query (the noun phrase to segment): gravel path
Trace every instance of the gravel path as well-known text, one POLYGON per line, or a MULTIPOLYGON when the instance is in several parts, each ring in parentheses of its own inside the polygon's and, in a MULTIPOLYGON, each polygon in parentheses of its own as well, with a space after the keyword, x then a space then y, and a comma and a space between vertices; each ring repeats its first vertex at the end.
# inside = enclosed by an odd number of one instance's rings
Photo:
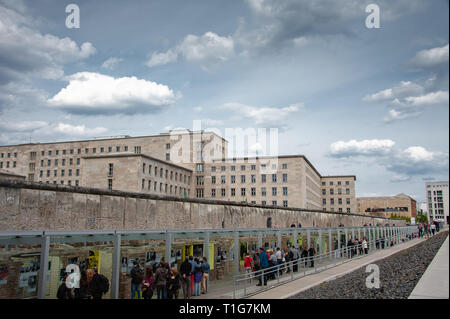
POLYGON ((367 288, 365 282, 370 273, 365 273, 366 266, 342 277, 307 290, 292 297, 290 299, 407 299, 448 235, 448 231, 442 231, 427 241, 383 259, 376 262, 380 270, 380 288, 367 288))

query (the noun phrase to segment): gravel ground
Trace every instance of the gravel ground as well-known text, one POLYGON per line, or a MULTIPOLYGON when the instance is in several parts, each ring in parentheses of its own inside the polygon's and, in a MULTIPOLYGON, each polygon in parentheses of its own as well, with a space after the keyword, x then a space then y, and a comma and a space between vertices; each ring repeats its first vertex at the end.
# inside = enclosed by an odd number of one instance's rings
POLYGON ((365 273, 365 267, 332 281, 324 283, 316 287, 309 289, 290 298, 291 299, 407 299, 448 235, 448 231, 442 231, 427 241, 383 259, 376 262, 380 270, 380 288, 367 288, 365 282, 370 273, 365 273))

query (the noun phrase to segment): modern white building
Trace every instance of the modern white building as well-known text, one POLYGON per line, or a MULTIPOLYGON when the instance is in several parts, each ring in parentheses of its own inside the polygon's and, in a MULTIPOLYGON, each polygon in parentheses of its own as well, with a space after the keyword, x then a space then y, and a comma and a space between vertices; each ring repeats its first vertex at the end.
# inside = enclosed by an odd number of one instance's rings
POLYGON ((449 188, 448 181, 443 182, 429 182, 425 183, 427 203, 428 205, 428 216, 429 220, 445 221, 449 225, 449 188))

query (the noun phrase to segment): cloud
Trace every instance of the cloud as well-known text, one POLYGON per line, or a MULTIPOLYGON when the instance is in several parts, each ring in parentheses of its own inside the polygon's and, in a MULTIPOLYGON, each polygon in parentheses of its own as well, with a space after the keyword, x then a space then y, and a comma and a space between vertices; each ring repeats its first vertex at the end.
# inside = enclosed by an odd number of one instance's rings
POLYGON ((409 181, 411 180, 411 176, 405 175, 403 175, 399 174, 401 175, 397 175, 391 176, 393 177, 389 180, 392 182, 396 183, 409 181))
POLYGON ((392 148, 395 144, 395 142, 389 139, 373 139, 371 140, 363 140, 359 141, 355 140, 345 141, 339 141, 335 142, 330 145, 330 155, 333 157, 341 158, 357 156, 371 156, 369 157, 385 155, 391 152, 392 148))
POLYGON ((201 64, 204 69, 206 69, 212 65, 226 61, 234 55, 234 41, 232 37, 224 37, 212 32, 207 32, 201 36, 199 36, 190 34, 186 36, 180 44, 164 53, 153 52, 151 57, 145 64, 150 67, 167 64, 176 61, 180 55, 187 61, 201 64))
POLYGON ((5 144, 10 144, 29 143, 31 138, 34 141, 40 142, 50 140, 57 140, 71 138, 86 138, 99 136, 107 132, 107 128, 99 126, 100 127, 89 128, 84 125, 75 125, 61 122, 51 123, 44 121, 0 121, 0 143, 5 144))
POLYGON ((288 118, 293 114, 298 112, 303 108, 303 104, 299 103, 290 105, 286 107, 279 108, 273 107, 258 107, 246 105, 238 103, 226 103, 218 108, 226 110, 233 112, 233 119, 239 119, 244 118, 252 120, 258 125, 263 124, 267 127, 272 126, 283 126, 288 118))
POLYGON ((427 68, 436 66, 449 63, 449 43, 447 45, 426 50, 419 51, 416 55, 411 61, 412 65, 422 68, 427 68))
POLYGON ((447 172, 448 175, 448 154, 440 152, 431 152, 421 146, 411 146, 404 150, 396 152, 395 156, 387 161, 385 165, 388 170, 398 174, 410 176, 420 175, 441 174, 447 172))
POLYGON ((113 70, 119 63, 123 61, 123 59, 121 58, 110 57, 112 58, 108 58, 102 65, 102 67, 108 69, 113 70))
POLYGON ((48 104, 52 107, 65 110, 70 113, 89 114, 118 114, 151 113, 158 112, 163 108, 173 103, 175 99, 174 92, 165 85, 133 77, 124 77, 116 78, 98 73, 84 72, 80 72, 65 78, 69 83, 66 87, 62 89, 54 96, 48 100, 48 104))
POLYGON ((176 61, 178 57, 178 53, 171 50, 166 51, 168 52, 163 53, 153 52, 151 57, 150 58, 146 63, 147 67, 152 67, 156 66, 163 65, 174 62, 176 61))
POLYGON ((447 91, 440 91, 436 92, 431 92, 427 94, 419 96, 413 96, 405 98, 405 100, 409 106, 424 106, 431 105, 448 104, 449 102, 449 92, 447 91))
POLYGON ((381 91, 364 97, 362 101, 369 102, 380 102, 403 98, 414 95, 418 95, 424 93, 424 88, 417 84, 410 81, 403 81, 398 85, 392 88, 386 89, 381 91))
POLYGON ((48 79, 57 79, 64 75, 63 65, 85 59, 94 54, 96 50, 92 44, 88 42, 84 42, 80 46, 74 41, 67 37, 62 38, 49 34, 42 34, 32 25, 33 17, 24 14, 26 8, 18 9, 10 9, 0 5, 0 52, 0 84, 6 84, 12 81, 22 81, 30 76, 48 79))
POLYGON ((388 123, 409 118, 416 117, 421 114, 419 113, 421 112, 412 112, 408 110, 403 110, 391 109, 388 114, 384 119, 384 122, 388 123))

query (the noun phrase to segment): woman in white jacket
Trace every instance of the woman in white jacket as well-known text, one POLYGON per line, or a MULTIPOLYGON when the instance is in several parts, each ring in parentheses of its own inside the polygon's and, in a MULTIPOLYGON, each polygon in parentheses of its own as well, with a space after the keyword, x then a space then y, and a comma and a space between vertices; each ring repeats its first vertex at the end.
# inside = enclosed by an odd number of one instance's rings
POLYGON ((368 244, 366 238, 367 237, 364 237, 362 243, 362 248, 364 249, 364 253, 367 254, 368 254, 368 244))

